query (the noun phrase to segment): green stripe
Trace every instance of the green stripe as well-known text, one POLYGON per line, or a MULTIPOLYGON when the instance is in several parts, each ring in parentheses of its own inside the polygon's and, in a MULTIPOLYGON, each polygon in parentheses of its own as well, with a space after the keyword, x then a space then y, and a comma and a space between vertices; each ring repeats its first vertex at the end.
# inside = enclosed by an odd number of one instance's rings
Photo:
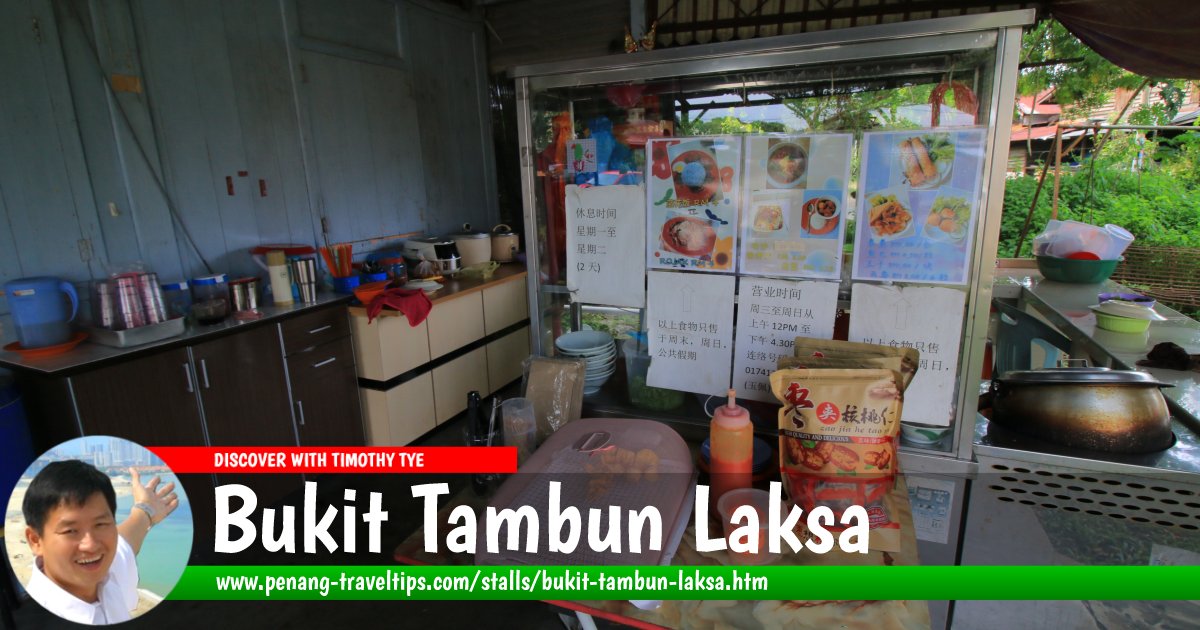
POLYGON ((1196 599, 1200 591, 1200 566, 1071 566, 781 567, 743 567, 721 566, 689 567, 486 567, 397 565, 393 566, 189 566, 168 598, 178 600, 381 600, 402 599, 457 600, 615 600, 638 599, 691 600, 701 599, 804 600, 1169 600, 1196 599), (423 581, 429 587, 435 578, 465 578, 465 585, 449 590, 405 589, 423 581), (218 578, 258 578, 259 590, 218 589, 218 578), (735 578, 767 578, 766 586, 743 582, 735 589, 735 578), (686 588, 686 583, 705 582, 710 588, 686 588), (499 590, 501 580, 516 583, 511 589, 499 590), (577 579, 572 583, 563 583, 565 574, 577 579), (269 580, 275 581, 269 594, 265 591, 269 580), (617 584, 620 579, 635 580, 632 584, 617 584), (664 586, 655 586, 657 579, 669 582, 664 586))

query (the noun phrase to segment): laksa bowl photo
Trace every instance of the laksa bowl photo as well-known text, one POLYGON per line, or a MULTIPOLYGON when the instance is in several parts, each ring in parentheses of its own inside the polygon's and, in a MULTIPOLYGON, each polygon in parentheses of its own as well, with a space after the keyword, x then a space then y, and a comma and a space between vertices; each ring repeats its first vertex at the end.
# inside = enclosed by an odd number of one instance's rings
POLYGON ((772 146, 769 151, 767 159, 767 178, 774 187, 781 188, 795 188, 804 182, 807 171, 807 153, 803 147, 798 144, 789 142, 782 142, 772 146))

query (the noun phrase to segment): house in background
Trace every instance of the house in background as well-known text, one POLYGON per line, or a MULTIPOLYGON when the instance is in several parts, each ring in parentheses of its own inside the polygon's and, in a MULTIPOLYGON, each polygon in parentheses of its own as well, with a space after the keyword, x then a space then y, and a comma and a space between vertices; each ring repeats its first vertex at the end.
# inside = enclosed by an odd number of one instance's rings
MULTIPOLYGON (((1089 111, 1086 116, 1063 119, 1063 106, 1057 101, 1054 88, 1049 88, 1035 95, 1019 97, 1016 104, 1019 121, 1012 126, 1007 172, 1011 176, 1033 174, 1041 160, 1050 154, 1058 123, 1087 122, 1107 124, 1135 97, 1134 90, 1117 89, 1103 105, 1089 111)), ((1191 125, 1200 111, 1200 83, 1187 86, 1183 104, 1171 125, 1191 125)), ((1161 89, 1146 89, 1136 95, 1137 101, 1131 104, 1121 118, 1125 120, 1136 111, 1163 102, 1161 89)), ((1073 156, 1084 156, 1091 150, 1091 139, 1086 139, 1072 152, 1073 156)), ((1072 140, 1086 132, 1078 128, 1063 131, 1063 139, 1072 140)))

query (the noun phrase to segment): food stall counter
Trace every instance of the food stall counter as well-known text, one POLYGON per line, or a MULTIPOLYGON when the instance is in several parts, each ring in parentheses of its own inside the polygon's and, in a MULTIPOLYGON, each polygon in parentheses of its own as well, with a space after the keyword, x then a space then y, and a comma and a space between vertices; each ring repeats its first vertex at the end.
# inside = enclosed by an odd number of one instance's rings
MULTIPOLYGON (((808 627, 847 627, 928 628, 930 623, 929 607, 925 601, 741 601, 699 599, 692 601, 665 601, 654 610, 643 610, 626 601, 554 601, 549 603, 579 612, 638 627, 709 628, 714 625, 739 628, 808 627)), ((822 555, 803 550, 797 554, 785 552, 771 566, 823 566, 854 565, 858 566, 915 565, 919 563, 907 488, 901 476, 892 490, 898 512, 895 516, 901 527, 901 551, 894 553, 872 550, 865 554, 849 554, 836 550, 822 555)), ((407 564, 438 565, 470 565, 477 561, 472 554, 448 552, 443 544, 437 553, 425 552, 425 531, 422 527, 404 540, 394 551, 394 560, 407 564)), ((688 567, 730 564, 726 551, 701 552, 696 549, 697 534, 693 515, 671 562, 672 566, 688 567)), ((478 495, 468 487, 448 501, 439 512, 437 539, 443 540, 451 528, 447 520, 454 509, 463 505, 470 506, 479 519, 495 492, 478 495)), ((681 426, 679 431, 694 453, 701 435, 690 426, 681 426)), ((710 517, 709 532, 720 531, 720 525, 710 517)), ((586 418, 574 422, 588 423, 586 418)))

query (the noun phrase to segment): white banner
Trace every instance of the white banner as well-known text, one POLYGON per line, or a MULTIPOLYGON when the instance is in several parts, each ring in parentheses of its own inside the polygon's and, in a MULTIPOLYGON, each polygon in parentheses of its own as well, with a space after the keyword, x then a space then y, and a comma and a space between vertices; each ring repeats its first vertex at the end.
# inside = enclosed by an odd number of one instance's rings
POLYGON ((792 356, 795 337, 832 339, 837 309, 838 282, 803 281, 742 277, 739 286, 733 385, 738 392, 739 397, 768 402, 777 402, 770 390, 769 375, 775 370, 779 356, 792 356))
POLYGON ((733 333, 735 278, 731 276, 677 272, 649 271, 648 276, 647 301, 647 327, 651 363, 646 382, 651 386, 707 394, 722 394, 729 388, 733 333))
POLYGON ((567 185, 566 190, 567 236, 567 282, 574 301, 592 304, 632 307, 644 307, 645 247, 645 191, 642 185, 621 185, 586 187, 567 185))
MULTIPOLYGON (((916 348, 920 353, 919 370, 905 393, 902 421, 949 426, 953 419, 955 387, 966 295, 963 291, 949 288, 901 287, 855 283, 852 288, 851 313, 848 340, 873 344, 916 348)), ((979 375, 967 375, 975 379, 979 375)))

